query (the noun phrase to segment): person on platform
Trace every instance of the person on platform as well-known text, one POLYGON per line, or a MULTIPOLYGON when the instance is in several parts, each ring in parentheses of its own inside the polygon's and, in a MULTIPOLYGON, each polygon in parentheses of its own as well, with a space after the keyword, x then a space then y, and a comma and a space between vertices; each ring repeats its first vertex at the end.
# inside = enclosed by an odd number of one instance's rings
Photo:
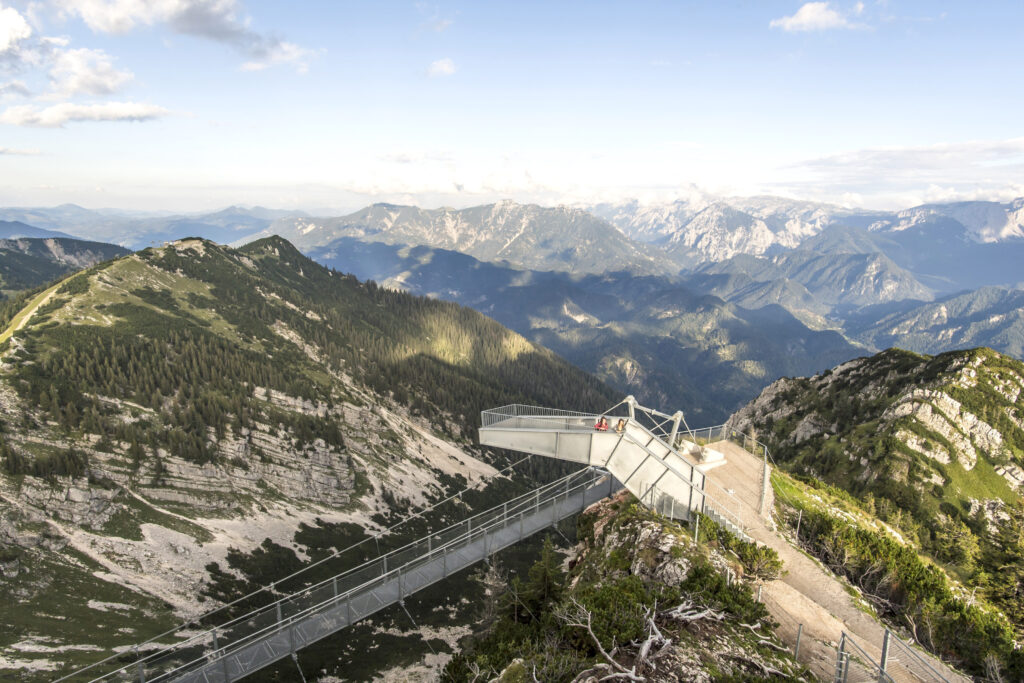
POLYGON ((601 416, 596 424, 595 423, 594 429, 598 431, 608 431, 609 427, 609 423, 607 417, 601 416))

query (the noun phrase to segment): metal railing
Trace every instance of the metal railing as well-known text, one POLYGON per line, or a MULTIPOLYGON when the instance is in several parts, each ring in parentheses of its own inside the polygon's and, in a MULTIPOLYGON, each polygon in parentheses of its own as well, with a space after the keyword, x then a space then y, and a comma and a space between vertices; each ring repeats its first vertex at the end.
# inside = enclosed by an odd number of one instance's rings
POLYGON ((930 655, 918 651, 908 643, 902 640, 886 628, 878 660, 870 655, 847 633, 842 633, 838 646, 834 682, 839 683, 852 683, 859 681, 906 683, 914 682, 939 683, 970 683, 971 679, 932 659, 930 655))
POLYGON ((836 671, 834 679, 834 683, 864 683, 868 682, 887 683, 895 683, 894 679, 885 671, 884 667, 877 662, 854 640, 844 632, 841 636, 837 651, 836 671))
POLYGON ((691 441, 699 446, 703 446, 715 442, 728 440, 738 445, 745 450, 760 457, 767 457, 769 453, 767 446, 753 437, 731 427, 729 423, 692 430, 680 433, 680 438, 691 441))
POLYGON ((62 680, 121 681, 234 681, 385 607, 576 512, 617 490, 613 477, 595 468, 586 468, 336 575, 257 608, 216 627, 201 632, 178 630, 184 640, 148 653, 138 652, 130 663, 108 659, 101 663, 119 667, 101 674, 97 664, 65 676, 62 680))
MULTIPOLYGON (((727 493, 722 487, 712 483, 705 473, 697 471, 691 463, 686 463, 689 469, 689 476, 662 457, 652 451, 627 431, 624 435, 626 439, 646 452, 647 456, 656 458, 668 471, 673 473, 679 481, 687 485, 690 490, 690 495, 687 501, 678 500, 676 505, 692 508, 706 514, 713 512, 720 516, 721 520, 732 526, 732 530, 746 540, 750 540, 739 512, 741 508, 740 501, 735 495, 727 493), (699 497, 698 505, 694 506, 694 493, 699 497), (712 495, 708 488, 715 488, 717 495, 712 495), (700 488, 696 487, 699 474, 700 488)), ((642 491, 638 497, 645 504, 646 492, 642 491)), ((656 483, 649 488, 656 489, 656 483)), ((624 486, 628 483, 623 481, 624 486)))

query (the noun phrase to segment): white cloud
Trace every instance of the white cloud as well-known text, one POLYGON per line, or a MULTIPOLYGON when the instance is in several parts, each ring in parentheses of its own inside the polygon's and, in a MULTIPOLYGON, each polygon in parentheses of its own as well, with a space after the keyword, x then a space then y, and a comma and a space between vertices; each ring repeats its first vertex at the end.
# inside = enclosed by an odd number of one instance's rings
POLYGON ((279 64, 292 63, 301 72, 308 68, 307 58, 313 53, 305 49, 271 36, 264 35, 251 29, 238 0, 58 0, 66 13, 80 17, 94 31, 106 33, 126 33, 139 26, 164 24, 177 33, 194 36, 229 45, 250 59, 243 68, 256 70, 279 64))
POLYGON ((31 27, 22 15, 12 7, 0 8, 0 53, 10 52, 20 42, 30 37, 32 33, 31 27))
POLYGON ((453 75, 457 69, 453 60, 449 58, 442 58, 431 63, 428 69, 427 73, 429 77, 443 77, 453 75))
POLYGON ((108 95, 117 91, 134 77, 131 72, 116 69, 110 56, 101 50, 81 49, 62 50, 58 52, 50 72, 55 92, 61 96, 68 97, 79 94, 96 95, 108 95))
POLYGON ((19 149, 0 147, 0 156, 35 156, 40 154, 39 150, 33 149, 19 149))
MULTIPOLYGON (((770 27, 777 28, 790 32, 807 31, 815 31, 839 28, 856 28, 855 24, 849 22, 846 17, 837 10, 828 2, 807 2, 799 8, 795 14, 770 21, 770 27)), ((863 9, 863 5, 858 3, 860 9, 856 13, 863 9)))
POLYGON ((167 109, 154 105, 126 102, 109 102, 101 104, 86 104, 62 103, 39 109, 30 105, 10 107, 0 114, 0 123, 23 126, 44 127, 60 127, 69 122, 94 121, 146 121, 160 118, 170 113, 167 109))
POLYGON ((245 62, 240 69, 247 71, 259 71, 275 65, 292 63, 299 73, 306 73, 309 67, 308 62, 314 52, 289 42, 280 42, 259 59, 255 59, 245 62))
POLYGON ((0 84, 0 97, 26 97, 31 96, 32 92, 25 82, 18 80, 13 80, 6 83, 0 84))
POLYGON ((926 202, 981 198, 1002 200, 1024 195, 1024 137, 1004 140, 972 141, 909 147, 870 148, 803 161, 777 170, 774 181, 765 188, 770 192, 784 192, 810 199, 833 201, 844 194, 857 195, 867 204, 881 208, 898 208, 926 202))

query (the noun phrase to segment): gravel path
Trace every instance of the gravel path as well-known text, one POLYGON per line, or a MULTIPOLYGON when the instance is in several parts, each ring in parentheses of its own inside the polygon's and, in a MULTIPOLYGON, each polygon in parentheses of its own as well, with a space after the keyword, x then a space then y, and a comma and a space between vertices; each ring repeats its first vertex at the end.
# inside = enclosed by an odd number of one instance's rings
MULTIPOLYGON (((710 470, 708 477, 723 487, 734 490, 741 503, 747 507, 742 516, 750 534, 755 540, 774 549, 783 561, 786 575, 780 579, 765 583, 762 588, 762 600, 780 626, 777 634, 792 647, 795 643, 798 624, 803 624, 799 661, 822 679, 830 680, 835 674, 837 644, 843 632, 852 635, 860 646, 877 662, 880 658, 885 627, 874 618, 861 610, 843 582, 816 561, 794 546, 791 539, 769 527, 769 522, 757 515, 760 492, 761 460, 732 442, 718 442, 710 446, 726 455, 727 464, 710 470)), ((898 682, 923 680, 891 657, 887 672, 898 682)), ((931 664, 944 673, 950 681, 968 681, 935 660, 931 664)))

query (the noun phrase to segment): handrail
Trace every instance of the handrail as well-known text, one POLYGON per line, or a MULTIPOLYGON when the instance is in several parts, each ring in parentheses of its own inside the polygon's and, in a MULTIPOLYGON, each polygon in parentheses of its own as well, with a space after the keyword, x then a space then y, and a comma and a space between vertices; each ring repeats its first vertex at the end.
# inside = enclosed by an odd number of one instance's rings
MULTIPOLYGON (((842 676, 842 681, 848 680, 850 663, 855 662, 864 669, 872 681, 879 681, 879 683, 895 683, 894 679, 886 672, 882 668, 854 639, 844 632, 841 636, 839 647, 839 660, 836 668, 843 667, 842 676), (851 659, 850 655, 857 655, 867 662, 851 659), (852 646, 855 652, 846 652, 845 646, 852 646)), ((841 672, 837 670, 837 679, 841 672)))
MULTIPOLYGON (((890 656, 894 645, 901 653, 910 657, 912 662, 924 667, 926 669, 925 673, 929 674, 934 677, 936 681, 949 681, 947 674, 941 673, 920 653, 908 643, 904 641, 889 630, 890 656)), ((961 675, 957 672, 953 671, 954 680, 969 683, 971 679, 961 675)), ((904 668, 910 669, 914 674, 919 673, 913 671, 914 666, 909 662, 902 660, 898 663, 904 668)))
MULTIPOLYGON (((149 663, 169 654, 189 647, 206 646, 217 634, 271 611, 277 610, 298 595, 311 593, 352 577, 376 564, 384 566, 384 572, 358 584, 350 590, 356 590, 368 583, 388 574, 388 561, 426 542, 428 547, 442 550, 477 534, 482 529, 493 528, 495 516, 500 513, 500 519, 507 519, 509 514, 515 515, 530 509, 542 499, 547 500, 553 490, 556 498, 562 492, 573 491, 591 484, 604 473, 596 477, 594 468, 584 468, 494 507, 471 516, 339 573, 329 578, 283 596, 261 607, 256 608, 216 626, 190 636, 169 646, 154 650, 119 668, 93 679, 99 681, 149 663), (434 547, 433 539, 445 539, 434 547)), ((123 652, 69 673, 57 680, 61 681, 73 677, 124 656, 123 652)), ((274 586, 284 580, 280 580, 246 597, 252 597, 265 590, 274 591, 274 586)), ((169 633, 178 633, 197 623, 193 621, 169 633)))

